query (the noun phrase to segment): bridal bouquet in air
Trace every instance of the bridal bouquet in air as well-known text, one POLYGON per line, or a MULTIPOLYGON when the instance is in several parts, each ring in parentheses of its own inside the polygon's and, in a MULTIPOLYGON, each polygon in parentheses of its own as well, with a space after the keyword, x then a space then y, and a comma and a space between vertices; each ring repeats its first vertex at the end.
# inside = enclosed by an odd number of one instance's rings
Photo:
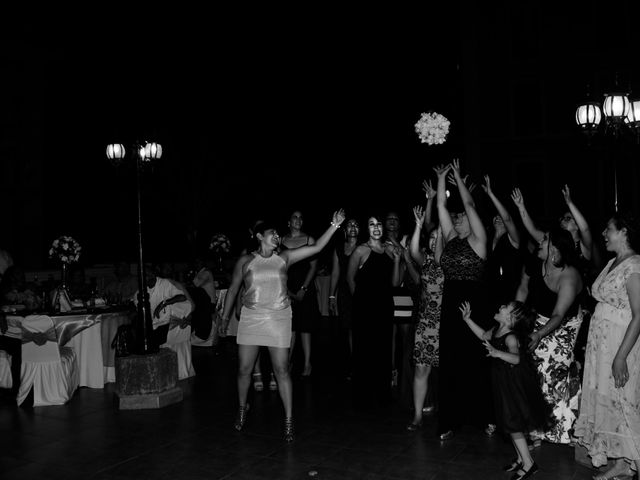
POLYGON ((219 255, 225 253, 230 253, 231 244, 229 238, 225 234, 219 233, 212 236, 210 244, 209 249, 213 251, 214 253, 219 255))
POLYGON ((431 111, 424 113, 422 113, 421 117, 415 125, 415 130, 419 137, 422 143, 426 143, 430 145, 439 144, 443 144, 446 140, 450 127, 450 121, 441 114, 431 111))
POLYGON ((49 250, 49 258, 56 259, 65 264, 76 263, 79 259, 82 247, 79 244, 75 239, 69 236, 61 236, 53 241, 51 248, 49 250))

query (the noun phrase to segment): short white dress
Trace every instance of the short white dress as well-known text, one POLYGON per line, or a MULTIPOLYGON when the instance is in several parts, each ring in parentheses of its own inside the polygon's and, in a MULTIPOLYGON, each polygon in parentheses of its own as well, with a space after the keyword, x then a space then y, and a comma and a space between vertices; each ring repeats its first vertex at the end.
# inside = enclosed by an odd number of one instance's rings
POLYGON ((291 340, 291 330, 292 312, 287 291, 287 272, 285 260, 275 253, 266 259, 254 251, 254 257, 248 265, 244 276, 245 290, 242 300, 242 307, 238 326, 237 341, 238 345, 254 345, 284 348, 289 348, 291 340))

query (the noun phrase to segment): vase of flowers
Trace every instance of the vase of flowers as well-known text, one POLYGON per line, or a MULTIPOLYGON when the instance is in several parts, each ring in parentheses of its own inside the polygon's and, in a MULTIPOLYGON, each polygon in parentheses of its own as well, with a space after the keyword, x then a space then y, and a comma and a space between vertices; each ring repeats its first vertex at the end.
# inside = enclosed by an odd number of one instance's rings
POLYGON ((60 261, 61 265, 61 283, 54 293, 52 302, 54 309, 64 311, 70 309, 70 302, 67 287, 67 282, 68 266, 72 263, 78 262, 82 248, 76 240, 69 236, 62 236, 54 240, 49 250, 49 258, 60 261))
POLYGON ((229 253, 231 247, 231 243, 229 239, 225 234, 221 233, 216 233, 212 238, 210 243, 209 248, 212 252, 214 256, 215 264, 215 268, 217 272, 223 272, 222 263, 223 257, 229 253))
POLYGON ((442 144, 446 141, 450 126, 450 121, 442 115, 433 111, 429 111, 425 113, 422 113, 421 117, 415 125, 415 130, 421 142, 430 145, 435 145, 442 144))

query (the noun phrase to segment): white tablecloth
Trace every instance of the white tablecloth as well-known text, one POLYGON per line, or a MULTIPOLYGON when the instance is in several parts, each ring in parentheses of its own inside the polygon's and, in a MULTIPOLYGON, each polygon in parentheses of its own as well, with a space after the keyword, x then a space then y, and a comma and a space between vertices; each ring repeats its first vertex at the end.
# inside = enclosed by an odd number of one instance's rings
MULTIPOLYGON (((130 323, 131 319, 129 311, 96 314, 90 314, 51 316, 57 331, 64 326, 82 323, 93 322, 93 324, 76 334, 64 345, 73 348, 77 356, 80 379, 79 385, 91 388, 104 388, 104 383, 115 382, 115 363, 114 352, 111 348, 111 343, 119 325, 130 323)), ((9 330, 6 335, 16 338, 21 338, 20 325, 23 317, 15 316, 7 316, 9 330)))

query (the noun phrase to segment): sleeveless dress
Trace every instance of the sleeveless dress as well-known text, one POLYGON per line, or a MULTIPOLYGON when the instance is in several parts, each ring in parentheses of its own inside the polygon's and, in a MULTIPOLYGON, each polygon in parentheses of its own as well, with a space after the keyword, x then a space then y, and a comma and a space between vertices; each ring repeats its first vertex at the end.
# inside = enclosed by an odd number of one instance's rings
POLYGON ((487 330, 490 318, 487 312, 485 286, 482 282, 486 261, 477 255, 466 239, 455 237, 447 242, 440 260, 445 280, 444 284, 440 325, 440 352, 438 434, 457 429, 463 425, 473 425, 484 428, 493 418, 493 408, 491 402, 490 369, 485 347, 464 323, 459 310, 460 304, 465 301, 470 302, 474 318, 483 329, 487 330))
POLYGON ((338 315, 340 322, 340 326, 345 329, 352 329, 352 319, 353 299, 346 279, 349 261, 351 255, 347 255, 344 251, 344 246, 340 245, 336 250, 340 271, 340 275, 338 280, 337 293, 337 299, 338 315))
POLYGON ((579 418, 576 423, 575 432, 578 442, 586 447, 595 467, 607 464, 607 458, 625 458, 632 461, 640 460, 640 342, 636 341, 626 359, 629 373, 629 379, 623 388, 616 388, 611 369, 612 364, 632 317, 626 286, 627 279, 631 275, 640 273, 640 255, 635 255, 625 260, 610 272, 609 268, 615 259, 610 260, 592 285, 592 293, 598 303, 592 316, 588 334, 579 418))
POLYGON ((254 252, 254 257, 247 266, 244 278, 245 289, 242 299, 242 305, 237 334, 237 343, 243 345, 257 345, 284 348, 289 348, 291 340, 291 323, 292 315, 289 298, 287 292, 287 271, 285 261, 275 253, 266 258, 254 252))
POLYGON ((353 323, 352 327, 353 349, 353 383, 355 406, 368 406, 372 403, 387 404, 391 401, 391 343, 394 307, 392 293, 393 260, 384 252, 380 253, 371 250, 367 259, 357 272, 355 278, 356 287, 353 297, 353 323))
POLYGON ((444 277, 442 269, 436 262, 433 254, 425 254, 424 260, 421 271, 421 289, 417 312, 417 320, 414 338, 413 361, 415 365, 438 367, 439 363, 439 334, 444 277))
MULTIPOLYGON (((526 340, 520 341, 520 363, 512 364, 495 357, 491 357, 491 382, 497 427, 506 433, 528 432, 538 428, 543 429, 548 425, 551 415, 551 409, 544 399, 533 360, 526 350, 526 340)), ((497 337, 495 328, 490 343, 497 350, 509 352, 506 342, 507 337, 514 334, 510 332, 497 337)))
MULTIPOLYGON (((320 310, 317 297, 317 291, 314 280, 308 286, 308 287, 301 302, 291 298, 291 305, 293 314, 292 325, 292 330, 298 332, 309 333, 320 318, 320 310)), ((297 293, 303 285, 309 270, 311 267, 310 263, 316 256, 295 263, 289 267, 287 285, 289 292, 297 293)), ((280 246, 281 251, 292 249, 281 243, 280 246)), ((309 238, 307 235, 307 240, 304 246, 309 245, 309 238)))
MULTIPOLYGON (((550 430, 543 432, 531 432, 531 438, 544 440, 554 443, 567 444, 571 442, 571 434, 576 418, 580 393, 580 385, 578 376, 572 372, 571 366, 574 360, 574 350, 578 333, 582 322, 582 312, 580 308, 581 297, 579 294, 567 312, 563 321, 554 331, 542 338, 533 355, 546 401, 552 406, 555 424, 550 430)), ((534 331, 544 326, 552 314, 557 298, 557 293, 550 290, 544 281, 542 273, 542 261, 536 258, 529 262, 525 270, 529 277, 529 293, 527 302, 538 314, 534 331)))

